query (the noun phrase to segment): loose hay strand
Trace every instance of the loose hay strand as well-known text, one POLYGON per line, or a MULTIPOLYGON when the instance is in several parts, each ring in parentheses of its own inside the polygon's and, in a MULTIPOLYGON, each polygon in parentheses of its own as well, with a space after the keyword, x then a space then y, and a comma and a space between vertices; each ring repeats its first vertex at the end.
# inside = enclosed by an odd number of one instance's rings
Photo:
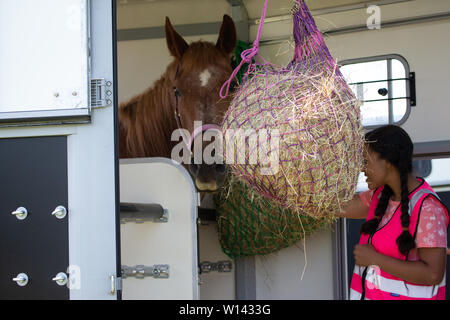
POLYGON ((306 244, 306 235, 300 215, 298 211, 297 210, 297 215, 300 222, 300 225, 302 229, 303 234, 303 238, 304 256, 305 262, 303 270, 301 276, 300 280, 302 281, 306 270, 307 265, 307 261, 306 244))

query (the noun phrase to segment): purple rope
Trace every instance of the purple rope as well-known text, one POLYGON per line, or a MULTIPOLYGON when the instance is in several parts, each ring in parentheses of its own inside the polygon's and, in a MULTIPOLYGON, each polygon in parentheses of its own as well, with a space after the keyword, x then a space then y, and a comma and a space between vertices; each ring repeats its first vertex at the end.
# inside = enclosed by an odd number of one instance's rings
POLYGON ((219 94, 222 99, 226 98, 228 95, 230 86, 232 81, 236 76, 243 64, 247 63, 251 63, 253 57, 258 54, 259 44, 261 36, 262 30, 267 10, 268 0, 266 0, 263 8, 256 38, 253 43, 253 47, 245 50, 241 54, 242 59, 239 65, 235 68, 230 77, 222 86, 219 94), (225 88, 225 92, 223 92, 224 90, 225 88))

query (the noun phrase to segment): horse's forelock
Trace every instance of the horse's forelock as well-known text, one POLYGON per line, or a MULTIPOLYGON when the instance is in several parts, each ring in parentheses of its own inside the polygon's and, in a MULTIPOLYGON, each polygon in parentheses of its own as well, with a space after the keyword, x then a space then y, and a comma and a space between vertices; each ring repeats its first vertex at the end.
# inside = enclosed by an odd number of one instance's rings
POLYGON ((191 44, 183 57, 181 61, 181 67, 184 72, 191 72, 197 70, 204 69, 211 65, 219 65, 222 63, 225 65, 229 65, 229 57, 218 49, 216 47, 213 43, 209 42, 202 41, 192 42, 191 44))

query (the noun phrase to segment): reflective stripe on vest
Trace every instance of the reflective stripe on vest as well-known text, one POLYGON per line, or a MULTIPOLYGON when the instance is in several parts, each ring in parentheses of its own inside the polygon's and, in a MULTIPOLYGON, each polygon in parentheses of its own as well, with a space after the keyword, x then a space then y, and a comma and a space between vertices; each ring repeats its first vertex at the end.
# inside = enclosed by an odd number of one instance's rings
MULTIPOLYGON (((445 299, 445 277, 439 285, 430 286, 414 284, 406 282, 399 278, 385 272, 376 266, 362 267, 355 265, 351 284, 350 299, 374 299, 391 300, 406 299, 410 300, 435 299, 445 299)), ((401 211, 399 206, 389 221, 383 226, 377 230, 373 236, 361 235, 360 244, 365 244, 370 242, 378 252, 399 259, 406 260, 407 256, 402 255, 398 250, 396 243, 396 237, 402 232, 400 219, 401 211)), ((410 216, 410 232, 415 238, 415 232, 419 219, 420 211, 423 201, 430 194, 441 200, 424 180, 419 187, 410 194, 408 212, 410 216)), ((374 192, 367 220, 371 220, 374 216, 375 209, 378 204, 382 189, 382 187, 374 192)), ((447 211, 447 226, 448 224, 448 209, 447 211)))

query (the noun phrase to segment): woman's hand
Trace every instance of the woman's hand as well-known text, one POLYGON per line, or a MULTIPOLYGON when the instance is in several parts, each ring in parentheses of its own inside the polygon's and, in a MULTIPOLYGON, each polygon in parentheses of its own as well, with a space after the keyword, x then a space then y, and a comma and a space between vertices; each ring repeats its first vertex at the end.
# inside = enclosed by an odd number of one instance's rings
POLYGON ((363 202, 360 197, 359 194, 355 194, 352 199, 345 206, 342 211, 342 212, 337 213, 337 216, 341 218, 361 219, 365 219, 367 217, 369 209, 363 202))
POLYGON ((354 254, 355 264, 363 267, 372 265, 376 265, 376 259, 379 254, 374 248, 371 244, 367 244, 361 245, 356 245, 354 249, 354 254))

